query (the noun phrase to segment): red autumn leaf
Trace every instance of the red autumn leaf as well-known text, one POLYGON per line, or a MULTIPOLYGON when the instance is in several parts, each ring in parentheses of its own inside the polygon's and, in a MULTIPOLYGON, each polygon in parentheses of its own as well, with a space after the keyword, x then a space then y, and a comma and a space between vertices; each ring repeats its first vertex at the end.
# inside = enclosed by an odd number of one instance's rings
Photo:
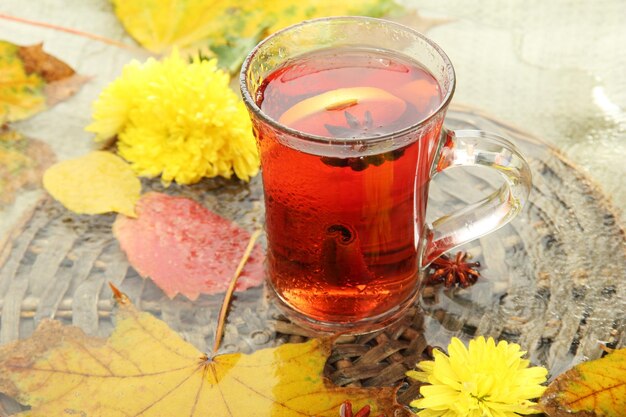
MULTIPOLYGON (((193 300, 197 298, 200 293, 211 294, 222 292, 226 290, 250 238, 250 234, 233 223, 212 212, 200 204, 188 198, 175 197, 153 192, 143 195, 136 205, 137 218, 133 219, 119 214, 113 226, 113 232, 132 265, 142 277, 150 277, 170 298, 180 293, 193 300)), ((261 284, 263 277, 263 254, 258 245, 253 251, 244 268, 237 282, 237 290, 243 290, 261 284)))

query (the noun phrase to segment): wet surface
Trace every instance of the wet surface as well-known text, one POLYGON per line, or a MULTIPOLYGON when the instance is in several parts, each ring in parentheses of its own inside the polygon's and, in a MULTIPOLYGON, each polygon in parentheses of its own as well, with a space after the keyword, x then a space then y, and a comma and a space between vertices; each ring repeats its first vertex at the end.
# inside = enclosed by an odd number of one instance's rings
MULTIPOLYGON (((455 101, 472 105, 449 113, 448 124, 457 128, 482 128, 511 136, 529 160, 535 181, 528 206, 512 224, 463 248, 481 264, 482 277, 469 289, 425 288, 420 304, 425 312, 395 340, 380 336, 356 339, 334 352, 336 382, 372 384, 399 380, 403 368, 387 380, 339 369, 348 354, 352 361, 369 351, 375 338, 379 346, 401 342, 420 353, 426 344, 445 346, 452 336, 489 335, 518 342, 529 352, 532 362, 546 365, 554 376, 579 361, 600 356, 599 342, 615 348, 626 345, 626 262, 622 207, 626 204, 626 189, 620 185, 624 174, 626 85, 622 70, 626 65, 625 34, 621 1, 606 0, 585 4, 564 1, 527 3, 523 1, 508 2, 506 7, 487 9, 484 4, 457 1, 412 0, 426 18, 442 23, 429 29, 428 35, 441 44, 454 62, 459 80, 455 101), (486 109, 493 118, 473 109, 486 109)), ((116 283, 140 309, 153 313, 202 351, 212 345, 222 296, 202 296, 194 303, 181 296, 169 300, 151 281, 142 279, 129 265, 110 231, 114 215, 80 216, 69 213, 37 190, 18 195, 14 204, 3 209, 0 219, 0 343, 29 335, 43 318, 51 317, 80 326, 87 334, 105 336, 112 330, 115 307, 106 282, 116 283)), ((146 54, 119 49, 66 34, 8 23, 0 29, 2 38, 27 45, 45 40, 46 50, 64 59, 84 75, 99 74, 73 98, 13 128, 49 144, 60 160, 80 155, 92 148, 91 137, 82 130, 90 118, 90 105, 104 85, 116 77, 124 64, 134 57, 142 59, 146 54)), ((221 352, 248 352, 290 341, 304 340, 309 333, 287 322, 268 299, 263 286, 237 294, 230 311, 221 352)), ((246 184, 223 180, 206 180, 195 186, 163 188, 158 181, 145 181, 143 191, 154 190, 192 198, 250 231, 261 226, 264 212, 260 176, 246 184)), ((130 43, 105 1, 93 0, 81 2, 68 19, 63 1, 50 1, 44 7, 12 0, 1 5, 0 12, 20 11, 22 16, 104 34, 130 43)), ((439 176, 431 189, 430 219, 489 194, 499 182, 480 171, 458 169, 439 176)))
POLYGON ((430 21, 437 24, 426 33, 444 49, 455 66, 458 82, 453 102, 466 104, 482 109, 542 138, 555 146, 595 180, 614 201, 624 222, 626 215, 622 208, 626 205, 626 188, 622 186, 626 148, 626 78, 622 70, 626 64, 626 37, 624 5, 620 0, 604 0, 586 3, 564 0, 546 2, 514 0, 501 4, 480 1, 469 4, 461 0, 401 0, 400 3, 419 10, 421 18, 407 19, 406 23, 419 27, 430 21))
MULTIPOLYGON (((461 333, 467 337, 475 335, 493 335, 517 342, 529 350, 531 359, 548 367, 554 375, 561 372, 575 362, 601 355, 598 342, 621 346, 626 342, 626 291, 619 284, 626 275, 626 259, 624 233, 616 220, 616 210, 593 182, 582 172, 552 149, 515 130, 503 128, 497 121, 463 111, 450 113, 448 125, 461 128, 480 128, 504 133, 515 141, 529 161, 533 176, 533 188, 527 206, 511 224, 467 247, 468 252, 481 262, 482 279, 471 289, 443 292, 435 295, 432 300, 424 299, 424 308, 435 321, 429 344, 439 340, 442 345, 450 335, 461 333)), ((461 189, 457 184, 472 177, 470 170, 436 178, 431 193, 430 215, 435 216, 459 203, 475 200, 481 189, 493 187, 495 183, 474 170, 473 187, 461 189), (437 203, 446 200, 445 209, 440 210, 437 203)))
MULTIPOLYGON (((474 261, 480 261, 482 276, 471 288, 444 291, 439 287, 425 289, 421 304, 425 313, 425 338, 431 345, 446 345, 452 335, 468 338, 475 335, 493 336, 517 342, 530 352, 532 360, 558 373, 574 362, 600 355, 599 341, 615 346, 625 344, 626 294, 619 280, 626 275, 626 256, 623 251, 624 233, 615 220, 614 208, 587 178, 549 147, 483 116, 465 110, 449 112, 448 126, 454 128, 482 128, 504 133, 513 138, 529 160, 535 180, 530 202, 519 218, 495 233, 465 247, 474 261)), ((139 308, 156 314, 201 350, 206 350, 213 342, 221 296, 202 296, 193 303, 180 295, 170 300, 149 280, 142 279, 130 266, 110 232, 114 215, 86 216, 72 214, 51 199, 43 198, 26 216, 3 251, 0 273, 0 340, 4 343, 30 334, 41 319, 51 317, 79 325, 90 334, 104 336, 111 332, 114 307, 107 282, 112 282, 128 295, 139 308)), ((144 181, 144 192, 152 190, 189 197, 251 231, 262 226, 263 211, 261 182, 259 176, 249 184, 219 179, 207 180, 193 186, 163 188, 158 181, 144 181)), ((254 288, 237 294, 232 306, 222 350, 248 352, 289 340, 289 334, 277 330, 276 323, 284 320, 262 288, 254 288)), ((437 176, 432 187, 429 214, 433 218, 481 197, 498 185, 497 180, 475 170, 453 169, 437 176)), ((342 236, 346 231, 334 227, 333 232, 342 236)))

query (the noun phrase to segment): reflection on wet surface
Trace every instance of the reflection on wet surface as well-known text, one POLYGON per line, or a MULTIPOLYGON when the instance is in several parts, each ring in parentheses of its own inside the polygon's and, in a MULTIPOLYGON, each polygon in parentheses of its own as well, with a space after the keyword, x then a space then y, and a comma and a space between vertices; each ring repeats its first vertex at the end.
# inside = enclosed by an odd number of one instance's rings
MULTIPOLYGON (((624 4, 619 0, 603 0, 586 4, 567 0, 528 3, 523 1, 514 1, 494 7, 486 2, 465 2, 461 0, 402 0, 403 4, 418 8, 423 16, 444 16, 457 19, 428 30, 428 35, 441 45, 455 65, 458 79, 455 101, 480 108, 527 131, 537 135, 556 146, 569 158, 589 173, 614 200, 616 207, 626 206, 626 188, 621 185, 624 172, 623 160, 626 155, 626 79, 622 70, 626 65, 626 52, 622 46, 626 41, 626 29, 623 24, 624 4)), ((626 214, 622 209, 621 219, 626 221, 626 214)))
MULTIPOLYGON (((410 326, 400 339, 408 345, 428 343, 445 346, 452 336, 490 335, 518 342, 530 351, 531 361, 547 365, 555 375, 576 362, 599 355, 598 340, 614 346, 626 345, 626 287, 620 282, 626 271, 619 217, 601 192, 581 171, 530 137, 470 111, 450 111, 450 121, 461 127, 479 127, 491 130, 506 129, 527 156, 533 170, 534 186, 529 207, 512 224, 464 249, 483 265, 478 283, 470 289, 447 291, 435 288, 424 294, 424 335, 410 326)), ((607 0, 585 3, 569 1, 535 2, 532 7, 520 0, 487 10, 483 2, 471 3, 460 0, 404 0, 419 7, 424 17, 434 13, 454 19, 429 29, 428 34, 444 48, 455 64, 459 82, 454 101, 480 108, 558 147, 567 157, 586 170, 621 209, 626 203, 626 189, 621 184, 624 175, 626 83, 623 73, 626 61, 623 1, 607 0)), ((81 327, 89 334, 105 336, 111 332, 114 306, 105 282, 112 281, 125 291, 138 307, 156 315, 203 352, 212 344, 221 297, 203 297, 193 303, 181 296, 170 300, 153 284, 139 277, 128 265, 110 231, 114 216, 88 217, 68 214, 55 203, 34 204, 42 194, 35 191, 21 196, 0 217, 0 238, 8 238, 8 230, 16 231, 0 257, 0 342, 30 335, 38 321, 49 315, 81 327)), ((52 52, 63 49, 65 58, 85 74, 100 74, 70 101, 17 126, 20 132, 48 143, 61 160, 83 154, 92 147, 91 138, 83 130, 90 117, 90 103, 133 55, 128 51, 94 48, 84 39, 51 35, 43 30, 8 25, 0 29, 1 37, 26 44, 45 37, 52 52)), ((304 341, 306 334, 287 323, 267 300, 262 287, 238 294, 232 306, 222 346, 224 352, 249 352, 290 341, 304 341)), ((170 188, 170 192, 196 199, 217 213, 237 221, 250 231, 262 223, 262 193, 259 176, 248 186, 225 181, 207 181, 195 187, 170 188)), ((439 178, 431 191, 430 218, 488 193, 495 183, 481 174, 473 175, 473 188, 454 188, 458 175, 452 171, 439 178)), ((88 1, 83 11, 92 30, 119 39, 119 28, 88 1)), ((43 21, 63 17, 62 9, 10 0, 26 16, 43 21)), ((335 361, 344 361, 349 354, 369 351, 361 339, 336 350, 335 361)), ((336 371, 338 381, 369 383, 345 369, 336 371)), ((380 336, 381 346, 389 342, 380 336)))

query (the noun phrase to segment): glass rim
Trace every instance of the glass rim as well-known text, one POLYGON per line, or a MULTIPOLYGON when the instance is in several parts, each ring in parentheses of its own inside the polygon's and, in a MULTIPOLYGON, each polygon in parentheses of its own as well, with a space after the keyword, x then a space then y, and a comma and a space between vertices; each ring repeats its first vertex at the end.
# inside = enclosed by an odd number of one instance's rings
POLYGON ((273 128, 296 138, 311 142, 326 144, 353 144, 357 142, 373 144, 403 136, 427 124, 447 108, 452 98, 456 85, 456 80, 454 68, 448 56, 439 45, 415 29, 399 23, 384 19, 360 16, 334 16, 307 20, 294 24, 275 32, 262 40, 252 49, 243 62, 240 73, 239 82, 243 100, 247 107, 264 122, 273 128), (254 58, 264 45, 278 36, 303 26, 332 21, 351 21, 358 22, 369 21, 396 27, 417 36, 437 52, 444 62, 446 70, 450 78, 450 86, 443 99, 432 114, 404 128, 383 135, 354 138, 342 137, 331 137, 311 134, 294 129, 280 123, 266 114, 257 104, 251 95, 247 85, 247 72, 254 58))

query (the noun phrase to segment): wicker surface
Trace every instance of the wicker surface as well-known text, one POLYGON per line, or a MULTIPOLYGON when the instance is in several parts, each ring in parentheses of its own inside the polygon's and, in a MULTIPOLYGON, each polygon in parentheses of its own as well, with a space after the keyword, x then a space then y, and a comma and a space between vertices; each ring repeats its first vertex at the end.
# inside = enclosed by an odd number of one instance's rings
MULTIPOLYGON (((462 249, 481 262, 483 275, 475 286, 462 290, 424 289, 420 305, 410 310, 401 321, 377 333, 338 339, 325 371, 329 378, 339 385, 402 385, 400 400, 406 402, 415 396, 417 388, 404 382, 404 372, 426 355, 428 345, 446 346, 451 336, 465 338, 480 334, 516 341, 528 350, 532 361, 548 366, 553 373, 559 373, 576 361, 599 356, 598 340, 617 346, 626 345, 626 307, 624 234, 613 213, 610 203, 586 177, 554 150, 523 133, 464 108, 449 112, 449 126, 481 128, 502 132, 515 139, 533 167, 534 187, 528 207, 511 225, 462 249)), ((25 213, 0 251, 0 343, 28 336, 42 318, 51 317, 79 326, 88 334, 106 337, 113 327, 114 307, 106 281, 116 283, 139 308, 154 313, 202 351, 211 346, 222 296, 203 296, 193 303, 181 296, 170 301, 150 280, 141 279, 128 264, 110 231, 114 216, 79 216, 69 212, 45 197, 25 213)), ((303 341, 313 334, 286 321, 265 296, 265 288, 256 288, 238 294, 231 307, 221 351, 249 352, 276 344, 303 341)), ((247 185, 219 180, 202 182, 198 186, 163 189, 156 182, 143 187, 191 197, 251 230, 260 226, 262 219, 262 192, 259 177, 247 185)), ((428 216, 432 218, 488 193, 497 182, 480 171, 452 171, 438 176, 433 186, 428 216)), ((5 398, 0 401, 0 416, 17 407, 5 398)))
MULTIPOLYGON (((541 141, 498 121, 467 109, 451 112, 449 125, 459 128, 479 128, 503 133, 514 140, 529 161, 533 176, 533 188, 526 208, 512 223, 497 232, 463 248, 481 262, 483 278, 472 289, 438 293, 422 302, 426 313, 426 336, 431 344, 445 345, 452 334, 466 338, 473 335, 488 335, 518 342, 528 351, 533 362, 546 365, 553 374, 561 373, 574 363, 601 356, 600 342, 623 347, 626 343, 626 240, 616 212, 609 201, 583 172, 541 141)), ((460 187, 468 182, 468 176, 452 172, 437 179, 431 193, 432 215, 440 214, 446 203, 457 199, 461 204, 476 200, 477 189, 492 190, 493 182, 479 171, 474 174, 474 187, 460 187)))

